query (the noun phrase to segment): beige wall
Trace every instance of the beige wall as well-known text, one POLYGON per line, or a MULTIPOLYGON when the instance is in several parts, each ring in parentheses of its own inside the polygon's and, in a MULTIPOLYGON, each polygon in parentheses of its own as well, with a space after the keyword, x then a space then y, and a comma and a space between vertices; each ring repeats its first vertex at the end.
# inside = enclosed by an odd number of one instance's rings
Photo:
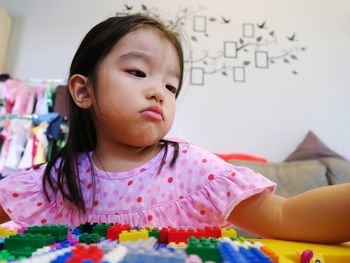
POLYGON ((12 24, 11 18, 1 6, 0 7, 0 73, 5 71, 5 65, 6 53, 8 45, 10 32, 11 28, 11 22, 12 24))

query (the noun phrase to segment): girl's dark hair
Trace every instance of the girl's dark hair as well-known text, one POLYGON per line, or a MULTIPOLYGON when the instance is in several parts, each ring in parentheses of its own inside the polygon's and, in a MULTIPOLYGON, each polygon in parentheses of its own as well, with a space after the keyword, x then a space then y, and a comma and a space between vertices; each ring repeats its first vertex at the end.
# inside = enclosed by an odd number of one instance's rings
MULTIPOLYGON (((64 202, 70 203, 81 212, 86 213, 87 208, 83 198, 80 181, 77 156, 83 152, 85 152, 89 160, 91 169, 91 178, 94 190, 95 185, 93 164, 89 152, 95 150, 97 139, 96 130, 88 109, 81 109, 75 103, 69 92, 67 92, 69 131, 67 142, 60 152, 50 160, 48 162, 44 172, 43 185, 46 198, 50 201, 49 187, 54 195, 61 194, 64 202), (52 178, 51 172, 55 168, 57 176, 52 178)), ((183 53, 181 44, 177 34, 172 31, 166 26, 155 18, 140 14, 115 17, 111 17, 93 27, 87 34, 82 41, 72 61, 68 79, 75 74, 81 74, 88 78, 88 79, 96 93, 96 72, 99 65, 119 40, 128 33, 140 25, 146 25, 159 30, 166 39, 171 42, 176 49, 180 65, 180 79, 176 97, 178 96, 181 89, 183 76, 183 53)), ((169 145, 173 145, 175 150, 169 166, 173 166, 178 156, 179 146, 177 142, 162 139, 160 142, 165 149, 160 168, 164 165, 169 145)))

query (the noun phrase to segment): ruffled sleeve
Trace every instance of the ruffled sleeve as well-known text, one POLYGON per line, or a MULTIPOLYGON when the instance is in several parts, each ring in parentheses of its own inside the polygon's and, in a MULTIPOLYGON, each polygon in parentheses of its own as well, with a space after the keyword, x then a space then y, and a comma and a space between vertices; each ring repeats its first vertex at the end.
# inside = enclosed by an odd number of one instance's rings
POLYGON ((227 219, 235 207, 242 201, 254 195, 264 191, 275 192, 276 184, 265 177, 245 167, 236 167, 232 166, 232 169, 216 175, 212 173, 207 183, 201 187, 198 191, 194 192, 186 198, 186 205, 189 211, 193 211, 191 217, 196 218, 200 221, 204 221, 211 222, 212 225, 218 225, 223 226, 228 225, 227 219))
POLYGON ((46 165, 43 165, 38 167, 6 177, 0 181, 0 203, 4 210, 15 223, 22 226, 37 225, 45 224, 50 222, 52 218, 56 217, 57 215, 55 202, 49 202, 45 197, 42 184, 43 173, 46 165))
MULTIPOLYGON (((183 181, 186 186, 185 189, 190 188, 187 192, 185 190, 177 204, 177 214, 181 221, 173 222, 177 225, 189 226, 192 227, 212 225, 225 226, 229 225, 227 219, 235 207, 244 200, 254 195, 265 191, 274 192, 276 188, 276 184, 257 172, 245 167, 235 166, 226 162, 209 152, 191 145, 186 153, 188 158, 186 161, 187 167, 182 166, 182 170, 192 171, 188 169, 194 169, 190 175, 183 177, 183 181)), ((182 160, 180 156, 179 161, 181 165, 182 160)))

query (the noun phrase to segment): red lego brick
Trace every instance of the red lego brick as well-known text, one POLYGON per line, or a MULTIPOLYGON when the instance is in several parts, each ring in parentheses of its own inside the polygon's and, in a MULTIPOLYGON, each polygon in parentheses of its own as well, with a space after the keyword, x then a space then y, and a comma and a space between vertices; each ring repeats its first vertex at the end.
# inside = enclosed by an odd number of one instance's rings
POLYGON ((95 245, 89 246, 77 245, 72 251, 72 255, 69 259, 64 262, 69 263, 78 263, 86 261, 84 260, 89 260, 95 263, 96 261, 96 263, 101 261, 103 257, 103 252, 99 247, 95 245))
POLYGON ((173 228, 168 230, 168 242, 174 242, 176 243, 183 242, 187 243, 188 238, 192 236, 197 237, 195 238, 205 237, 206 233, 203 229, 196 229, 198 230, 192 229, 185 229, 187 230, 181 229, 175 229, 173 228))
POLYGON ((221 228, 217 227, 213 226, 215 227, 205 227, 204 230, 206 234, 205 238, 212 238, 210 237, 217 238, 221 238, 221 228))
POLYGON ((113 224, 115 225, 111 226, 107 229, 107 233, 106 238, 112 240, 119 240, 119 234, 123 231, 125 230, 128 231, 132 228, 131 227, 129 224, 113 224))

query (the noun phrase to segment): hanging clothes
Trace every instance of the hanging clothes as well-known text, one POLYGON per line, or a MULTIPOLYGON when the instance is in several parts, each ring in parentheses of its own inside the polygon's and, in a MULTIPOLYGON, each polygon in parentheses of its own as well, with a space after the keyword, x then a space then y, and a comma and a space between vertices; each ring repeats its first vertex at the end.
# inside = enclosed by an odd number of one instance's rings
MULTIPOLYGON (((1 83, 0 92, 0 108, 0 176, 6 176, 20 170, 22 170, 47 161, 52 155, 57 153, 64 145, 66 141, 68 129, 67 122, 67 117, 53 111, 56 102, 55 93, 57 85, 56 81, 31 80, 23 82, 12 79, 7 79, 1 83)), ((61 100, 66 99, 61 96, 61 100)))

